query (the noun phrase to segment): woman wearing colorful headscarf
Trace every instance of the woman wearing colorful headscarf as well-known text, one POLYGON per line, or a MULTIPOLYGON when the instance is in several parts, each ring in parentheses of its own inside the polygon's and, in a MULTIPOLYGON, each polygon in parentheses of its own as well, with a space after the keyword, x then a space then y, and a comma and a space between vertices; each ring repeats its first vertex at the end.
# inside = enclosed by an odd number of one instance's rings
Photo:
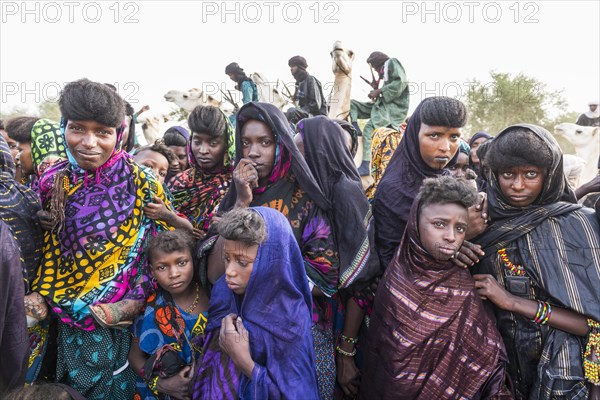
POLYGON ((188 124, 192 132, 192 136, 187 145, 187 151, 190 168, 174 176, 168 183, 168 187, 174 197, 174 206, 178 212, 184 214, 194 226, 196 238, 203 238, 206 234, 220 202, 227 192, 232 179, 232 163, 234 155, 234 130, 228 119, 218 108, 211 106, 197 106, 188 117, 188 124))
POLYGON ((473 270, 478 294, 494 303, 498 327, 506 344, 509 360, 508 370, 513 382, 517 399, 584 399, 600 395, 600 289, 600 227, 595 210, 571 203, 573 199, 563 173, 563 157, 558 143, 548 131, 536 125, 520 124, 506 128, 493 139, 487 157, 489 172, 487 177, 488 211, 493 224, 475 241, 483 246, 486 255, 473 270))
POLYGON ((126 298, 129 303, 141 303, 152 289, 145 266, 141 243, 160 226, 145 215, 143 208, 157 197, 170 207, 160 183, 132 160, 119 146, 124 129, 124 103, 117 93, 103 84, 83 79, 66 85, 61 93, 59 104, 63 118, 61 125, 67 149, 68 160, 57 164, 43 175, 40 181, 40 190, 44 212, 43 224, 52 230, 45 233, 43 249, 45 256, 32 288, 44 296, 58 320, 58 354, 56 376, 57 381, 69 385, 89 399, 132 398, 135 379, 134 373, 127 366, 130 337, 129 332, 99 326, 90 313, 89 306, 98 303, 114 303, 126 298))
MULTIPOLYGON (((234 183, 221 203, 219 211, 224 212, 236 207, 264 206, 276 209, 286 216, 303 255, 305 268, 313 294, 313 332, 321 397, 330 398, 333 394, 335 383, 334 342, 332 328, 332 312, 330 303, 323 300, 323 296, 330 297, 335 295, 338 285, 339 260, 332 225, 328 216, 330 203, 319 188, 314 177, 294 142, 289 125, 283 113, 276 107, 268 103, 252 102, 242 107, 237 115, 236 138, 236 168, 233 174, 234 183)), ((214 250, 208 261, 208 278, 213 282, 223 274, 223 267, 219 260, 220 252, 214 250)), ((205 249, 218 239, 211 237, 200 246, 205 249)))

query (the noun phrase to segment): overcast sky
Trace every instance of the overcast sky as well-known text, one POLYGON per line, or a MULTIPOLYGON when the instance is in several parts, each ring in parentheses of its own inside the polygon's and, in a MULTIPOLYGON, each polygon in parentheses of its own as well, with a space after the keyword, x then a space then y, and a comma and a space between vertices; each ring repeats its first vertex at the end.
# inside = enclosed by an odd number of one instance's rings
POLYGON ((322 81, 327 93, 333 81, 330 53, 334 41, 340 40, 356 53, 352 96, 366 101, 369 88, 358 76, 371 77, 365 58, 376 49, 399 59, 406 69, 412 88, 411 111, 423 97, 435 95, 459 96, 466 94, 472 77, 489 83, 489 71, 524 73, 545 82, 551 90, 563 90, 571 110, 586 111, 588 101, 600 97, 600 43, 599 0, 589 1, 319 1, 258 1, 254 2, 190 1, 41 1, 1 1, 0 52, 1 109, 6 112, 13 107, 53 98, 64 83, 83 77, 116 84, 121 94, 137 108, 146 103, 156 110, 168 110, 170 105, 161 96, 171 89, 183 90, 196 87, 233 89, 233 84, 224 73, 225 65, 235 60, 248 72, 260 71, 273 81, 293 82, 286 62, 292 55, 303 55, 308 61, 308 71, 322 81))

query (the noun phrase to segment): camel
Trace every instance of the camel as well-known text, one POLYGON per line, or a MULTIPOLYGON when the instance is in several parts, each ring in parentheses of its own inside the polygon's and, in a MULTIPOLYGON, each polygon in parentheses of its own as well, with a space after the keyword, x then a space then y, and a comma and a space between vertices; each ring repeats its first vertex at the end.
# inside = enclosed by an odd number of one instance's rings
POLYGON ((172 102, 187 112, 191 112, 197 105, 211 105, 217 107, 222 107, 222 102, 209 95, 205 95, 201 89, 193 88, 187 91, 171 90, 164 95, 165 100, 168 102, 172 102))
POLYGON ((563 137, 575 146, 575 155, 581 158, 585 161, 585 166, 580 178, 580 183, 586 183, 598 175, 598 161, 600 154, 599 137, 600 127, 581 126, 571 123, 562 123, 555 126, 555 134, 563 137))
MULTIPOLYGON (((189 113, 198 105, 210 105, 221 108, 228 115, 233 113, 233 106, 226 102, 219 101, 210 95, 206 95, 201 89, 195 88, 185 91, 171 90, 164 95, 166 101, 175 103, 178 106, 189 113)), ((276 84, 271 83, 263 74, 257 72, 250 75, 250 79, 257 85, 259 101, 269 102, 281 109, 287 104, 287 100, 280 94, 276 84)))
POLYGON ((152 144, 161 137, 165 130, 163 124, 169 121, 169 116, 162 114, 157 114, 150 111, 146 111, 137 116, 137 122, 142 126, 143 136, 148 144, 152 144))
POLYGON ((332 59, 332 70, 335 77, 334 83, 329 100, 329 109, 328 118, 349 120, 351 97, 352 73, 352 66, 355 55, 353 51, 345 48, 341 41, 336 41, 330 54, 332 59))
POLYGON ((269 82, 267 78, 262 74, 258 72, 250 74, 250 77, 257 87, 259 101, 270 103, 278 107, 281 111, 288 102, 279 92, 278 87, 279 81, 275 84, 269 82))
POLYGON ((564 174, 568 181, 570 186, 575 189, 580 186, 580 178, 584 168, 586 164, 585 160, 577 156, 570 154, 563 154, 563 166, 564 174))

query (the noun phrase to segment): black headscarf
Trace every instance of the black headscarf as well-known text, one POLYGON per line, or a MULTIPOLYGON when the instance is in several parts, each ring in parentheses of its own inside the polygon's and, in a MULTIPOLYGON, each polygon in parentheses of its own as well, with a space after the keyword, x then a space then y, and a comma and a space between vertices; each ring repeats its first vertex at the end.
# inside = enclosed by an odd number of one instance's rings
MULTIPOLYGON (((375 219, 376 233, 376 246, 383 269, 391 261, 405 229, 412 204, 418 193, 424 179, 449 174, 447 169, 434 169, 427 165, 421 156, 418 136, 421 126, 421 108, 430 98, 423 100, 415 110, 410 119, 402 140, 396 149, 376 190, 373 201, 373 214, 375 219)), ((456 161, 459 151, 457 150, 446 167, 453 165, 456 161)))
MULTIPOLYGON (((508 243, 527 233, 549 217, 560 215, 580 208, 576 201, 563 172, 563 154, 556 140, 548 131, 541 127, 528 124, 517 124, 509 127, 500 132, 494 140, 506 135, 517 129, 527 129, 540 138, 549 148, 552 155, 552 164, 546 173, 544 186, 538 198, 531 204, 525 207, 514 207, 509 204, 500 188, 497 177, 498 171, 488 170, 487 183, 488 212, 493 223, 477 240, 484 247, 491 246, 496 250, 503 248, 508 243)), ((488 152, 497 151, 492 140, 489 146, 488 152)))
POLYGON ((288 67, 296 66, 298 67, 296 71, 293 75, 296 81, 300 82, 305 80, 308 74, 306 70, 308 66, 305 58, 301 56, 294 56, 288 60, 288 67))
POLYGON ((300 121, 298 128, 304 144, 306 161, 321 189, 332 205, 330 215, 334 228, 335 238, 340 259, 339 289, 351 287, 359 290, 379 274, 379 261, 374 249, 374 226, 370 206, 364 192, 361 180, 345 140, 343 131, 339 124, 324 116, 318 116, 300 121))
MULTIPOLYGON (((294 175, 299 185, 309 198, 314 201, 317 206, 326 212, 331 208, 331 204, 319 188, 313 175, 293 140, 292 131, 290 126, 283 112, 272 104, 260 102, 250 102, 243 106, 237 115, 235 139, 236 155, 236 166, 243 157, 243 148, 241 144, 241 134, 243 126, 250 120, 257 120, 263 122, 269 126, 273 133, 278 147, 283 147, 282 151, 287 153, 285 158, 289 157, 291 163, 290 170, 294 175)), ((220 212, 228 211, 234 207, 237 196, 235 185, 232 185, 228 193, 221 203, 219 208, 220 212)), ((284 159, 284 156, 276 157, 276 162, 284 159)))

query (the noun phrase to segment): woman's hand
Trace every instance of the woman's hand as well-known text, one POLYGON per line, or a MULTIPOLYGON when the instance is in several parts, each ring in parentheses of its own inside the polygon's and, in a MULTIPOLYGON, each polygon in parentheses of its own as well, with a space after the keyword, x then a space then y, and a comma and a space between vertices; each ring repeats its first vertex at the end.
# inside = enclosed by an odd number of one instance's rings
POLYGON ((234 363, 246 376, 250 378, 254 367, 254 363, 250 354, 249 335, 242 322, 241 318, 234 314, 230 314, 222 319, 219 341, 219 345, 224 352, 228 354, 234 363))
POLYGON ((482 300, 489 300, 502 310, 513 311, 514 296, 499 284, 495 278, 491 275, 485 274, 477 274, 473 276, 475 283, 475 290, 482 300))
POLYGON ((468 229, 465 238, 469 240, 479 235, 487 229, 488 223, 488 214, 487 210, 488 206, 487 201, 487 194, 481 191, 478 195, 478 199, 475 205, 471 206, 468 210, 468 229))
POLYGON ((191 400, 191 392, 190 387, 192 380, 191 376, 192 370, 192 366, 185 366, 178 374, 168 378, 159 378, 157 382, 157 390, 161 393, 168 395, 176 399, 191 400))
POLYGON ((252 189, 258 187, 258 173, 253 165, 255 164, 252 160, 245 158, 240 160, 233 172, 233 179, 237 192, 236 207, 249 207, 253 199, 252 189))
POLYGON ((460 248, 455 255, 453 259, 454 264, 461 268, 467 268, 479 262, 479 257, 484 256, 485 254, 482 249, 480 245, 472 243, 466 240, 465 240, 460 248))
MULTIPOLYGON (((354 398, 358 396, 360 384, 360 372, 356 366, 354 358, 337 353, 336 358, 337 376, 337 380, 345 395, 349 397, 354 398)), ((345 351, 352 352, 345 349, 345 351)))

